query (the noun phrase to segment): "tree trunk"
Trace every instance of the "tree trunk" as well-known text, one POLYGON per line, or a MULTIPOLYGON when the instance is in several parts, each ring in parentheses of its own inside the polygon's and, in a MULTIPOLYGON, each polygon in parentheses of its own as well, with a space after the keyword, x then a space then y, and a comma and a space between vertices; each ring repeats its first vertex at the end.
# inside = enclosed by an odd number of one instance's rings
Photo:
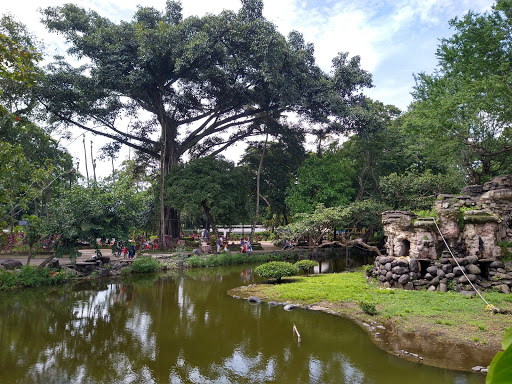
POLYGON ((177 210, 167 207, 165 203, 165 181, 168 174, 173 167, 178 164, 178 159, 176 157, 176 152, 174 134, 175 130, 170 123, 164 124, 162 126, 162 143, 163 147, 160 160, 160 218, 159 222, 160 226, 159 231, 159 236, 161 240, 161 248, 166 249, 170 246, 165 236, 171 236, 171 242, 179 237, 179 213, 177 210))
POLYGON ((257 223, 259 211, 260 189, 260 177, 262 165, 265 153, 268 140, 268 134, 267 132, 262 152, 257 173, 256 194, 256 204, 255 215, 253 223, 251 227, 250 241, 252 244, 254 235, 255 229, 255 227, 257 223))
POLYGON ((215 222, 210 210, 206 203, 206 200, 203 200, 201 203, 202 206, 206 216, 211 226, 212 231, 215 235, 217 239, 219 236, 215 222))
POLYGON ((29 253, 26 265, 30 265, 30 261, 32 257, 33 244, 29 244, 29 253))

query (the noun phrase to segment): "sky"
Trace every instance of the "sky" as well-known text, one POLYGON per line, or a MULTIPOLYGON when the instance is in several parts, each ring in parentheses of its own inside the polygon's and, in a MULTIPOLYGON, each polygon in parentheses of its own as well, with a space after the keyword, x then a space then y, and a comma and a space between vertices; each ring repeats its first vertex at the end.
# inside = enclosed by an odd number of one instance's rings
MULTIPOLYGON (((423 72, 432 73, 437 63, 435 53, 440 39, 450 37, 452 32, 447 21, 455 17, 461 17, 470 10, 480 13, 490 10, 495 1, 489 0, 264 0, 264 16, 276 25, 281 33, 286 36, 292 29, 302 33, 306 41, 314 44, 317 63, 325 72, 330 72, 332 59, 340 52, 348 52, 350 56, 360 55, 361 67, 372 74, 374 87, 365 91, 366 95, 385 104, 392 104, 405 111, 412 100, 410 93, 414 84, 413 74, 423 72)), ((1 14, 9 13, 21 22, 43 42, 50 53, 63 53, 65 46, 59 37, 46 31, 40 22, 39 9, 71 2, 88 9, 92 9, 113 21, 130 20, 139 5, 150 6, 160 10, 165 9, 165 0, 81 0, 73 1, 51 0, 3 0, 0 9, 1 14)), ((184 18, 191 15, 203 16, 207 13, 218 13, 224 9, 237 10, 242 6, 240 0, 182 0, 184 18)), ((72 154, 83 159, 83 143, 80 151, 77 144, 78 140, 68 148, 72 154)), ((110 168, 106 162, 97 166, 108 173, 110 168)), ((90 157, 89 141, 98 138, 86 137, 90 157)), ((103 141, 94 147, 103 146, 103 141)), ((127 151, 120 158, 127 157, 127 151)), ((86 169, 79 169, 84 175, 86 169)))

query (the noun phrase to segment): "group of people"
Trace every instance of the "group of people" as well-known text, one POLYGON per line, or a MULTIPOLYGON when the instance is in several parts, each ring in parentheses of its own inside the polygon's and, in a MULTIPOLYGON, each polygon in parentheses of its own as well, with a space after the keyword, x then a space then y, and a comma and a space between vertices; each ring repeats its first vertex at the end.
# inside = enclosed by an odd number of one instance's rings
POLYGON ((252 249, 252 246, 248 238, 246 237, 245 237, 241 239, 241 241, 240 248, 242 253, 250 252, 254 251, 252 249))
POLYGON ((131 245, 127 246, 126 245, 122 245, 118 243, 119 244, 116 244, 117 257, 121 257, 121 253, 122 254, 124 259, 128 258, 129 259, 134 259, 135 255, 135 245, 131 245))

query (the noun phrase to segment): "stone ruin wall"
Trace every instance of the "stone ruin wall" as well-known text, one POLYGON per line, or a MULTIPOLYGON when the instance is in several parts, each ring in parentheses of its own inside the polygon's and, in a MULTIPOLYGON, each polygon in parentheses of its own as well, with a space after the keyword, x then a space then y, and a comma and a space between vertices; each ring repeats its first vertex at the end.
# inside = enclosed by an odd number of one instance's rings
POLYGON ((506 242, 512 243, 512 175, 503 175, 495 178, 484 185, 469 186, 464 188, 461 195, 440 195, 434 204, 434 208, 438 215, 436 222, 459 264, 452 258, 441 237, 433 220, 429 218, 419 218, 411 212, 399 211, 385 211, 382 217, 386 239, 386 256, 377 257, 374 266, 373 274, 385 287, 397 287, 407 289, 423 289, 443 291, 454 289, 458 291, 472 291, 468 279, 478 288, 482 290, 493 288, 505 293, 510 293, 512 286, 512 262, 503 262, 512 255, 512 249, 505 246, 506 242), (462 274, 463 269, 468 277, 462 274))

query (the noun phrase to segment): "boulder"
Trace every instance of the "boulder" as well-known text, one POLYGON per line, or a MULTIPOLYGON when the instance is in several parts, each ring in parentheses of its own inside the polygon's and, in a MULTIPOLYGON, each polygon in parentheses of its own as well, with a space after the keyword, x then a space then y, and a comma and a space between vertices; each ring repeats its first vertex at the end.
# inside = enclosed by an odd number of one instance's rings
POLYGON ((464 276, 460 276, 458 279, 458 282, 461 283, 466 283, 468 280, 473 283, 477 280, 477 276, 473 274, 468 274, 464 276))
POLYGON ((481 270, 477 265, 473 264, 469 264, 464 268, 466 268, 466 272, 472 274, 476 275, 480 275, 481 274, 481 270))
POLYGON ((463 272, 465 272, 465 267, 461 266, 462 267, 455 267, 453 270, 453 274, 454 272, 455 276, 459 276, 463 275, 463 272))
POLYGON ((404 290, 414 290, 414 286, 412 282, 411 283, 410 281, 406 283, 403 287, 404 290))
POLYGON ((202 255, 203 251, 202 253, 201 249, 196 248, 194 249, 193 249, 192 253, 195 255, 199 256, 202 255))
POLYGON ((22 262, 18 260, 11 259, 7 259, 2 262, 1 263, 7 271, 8 270, 14 270, 17 268, 22 268, 23 266, 22 262))
POLYGON ((409 282, 409 275, 405 274, 403 275, 398 279, 398 283, 401 284, 405 284, 409 282))
POLYGON ((409 273, 409 269, 407 267, 397 266, 393 268, 392 267, 392 272, 396 274, 402 275, 408 273, 409 273))
POLYGON ((285 305, 283 309, 287 311, 290 311, 296 308, 296 306, 292 304, 289 304, 285 305))
POLYGON ((261 303, 261 300, 257 297, 252 296, 250 297, 246 300, 250 303, 258 304, 261 303))
POLYGON ((437 267, 433 266, 431 266, 426 269, 426 272, 433 276, 435 276, 437 273, 437 267))
POLYGON ((447 286, 447 284, 445 283, 440 283, 439 286, 439 291, 442 292, 446 292, 448 291, 447 286))
POLYGON ((56 269, 60 267, 59 262, 59 260, 57 258, 53 258, 48 264, 48 266, 49 268, 56 269))
POLYGON ((445 276, 446 275, 444 271, 440 269, 438 270, 437 271, 437 276, 441 279, 443 279, 445 276))
POLYGON ((442 268, 443 269, 441 270, 447 274, 452 273, 453 269, 452 265, 450 264, 444 264, 442 268))
POLYGON ((411 272, 419 272, 419 265, 417 260, 415 259, 411 259, 409 264, 409 268, 411 272))
POLYGON ((408 269, 409 265, 409 261, 405 259, 400 259, 398 260, 397 261, 397 266, 403 267, 407 267, 408 269))
POLYGON ((467 256, 466 259, 469 265, 470 264, 477 264, 478 262, 478 257, 476 256, 467 256))
POLYGON ((505 264, 503 262, 499 261, 495 261, 493 262, 488 266, 491 268, 504 268, 505 266, 505 264))
POLYGON ((511 293, 510 292, 510 287, 508 285, 504 284, 500 284, 500 285, 495 286, 495 289, 499 292, 507 294, 511 293))
POLYGON ((104 268, 100 270, 99 271, 99 277, 107 277, 111 276, 111 270, 108 268, 104 268))

